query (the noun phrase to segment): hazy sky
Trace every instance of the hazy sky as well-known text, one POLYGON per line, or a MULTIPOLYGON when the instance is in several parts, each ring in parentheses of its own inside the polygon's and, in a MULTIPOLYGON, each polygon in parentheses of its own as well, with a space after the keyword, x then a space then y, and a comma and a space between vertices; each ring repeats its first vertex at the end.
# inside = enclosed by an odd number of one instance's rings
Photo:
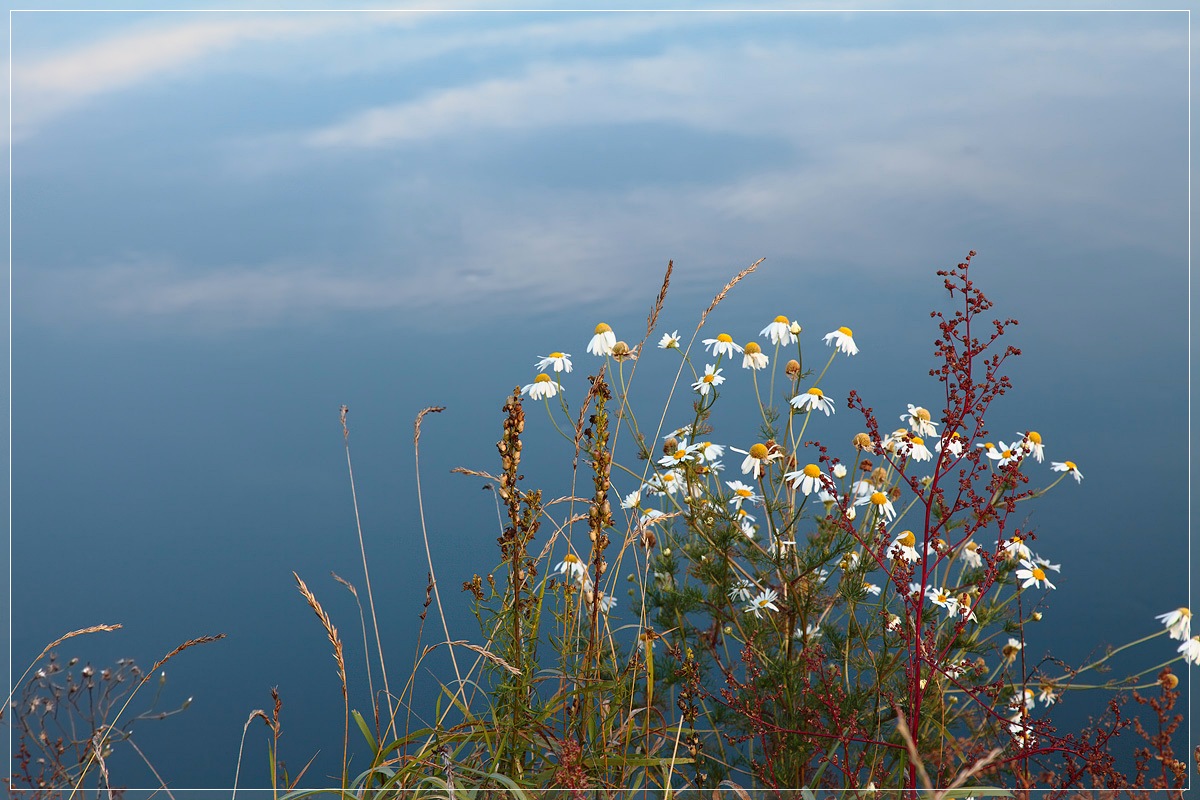
MULTIPOLYGON (((412 476, 411 419, 422 406, 448 405, 423 439, 425 498, 446 595, 465 609, 455 586, 490 565, 495 510, 476 484, 446 473, 451 466, 491 467, 505 392, 532 379, 535 357, 566 349, 580 363, 567 395, 582 398, 592 326, 604 319, 620 331, 642 327, 668 258, 678 269, 662 324, 687 331, 725 279, 764 255, 762 270, 734 291, 711 322, 744 340, 781 313, 817 333, 850 324, 864 352, 830 374, 841 393, 857 386, 885 419, 932 392, 928 310, 946 301, 934 274, 978 249, 976 276, 1003 315, 1021 319, 1012 340, 1024 350, 994 430, 1005 441, 1020 427, 1042 430, 1052 460, 1075 459, 1087 479, 1061 486, 1035 514, 1048 556, 1064 563, 1054 640, 1037 644, 1076 661, 1104 640, 1117 644, 1155 630, 1153 615, 1187 603, 1188 30, 1185 13, 25 13, 12 15, 13 435, 13 648, 17 669, 62 631, 100 622, 125 622, 126 631, 82 642, 70 653, 97 660, 131 655, 147 665, 187 637, 224 630, 230 639, 179 657, 170 691, 198 699, 186 714, 156 726, 157 762, 177 785, 229 785, 244 717, 279 684, 289 713, 290 761, 300 764, 321 747, 320 775, 335 769, 341 700, 322 632, 292 585, 292 569, 306 578, 346 632, 355 632, 357 610, 327 570, 362 584, 337 406, 348 403, 360 497, 378 592, 395 613, 384 634, 399 663, 408 665, 425 579, 412 476)), ((529 456, 551 483, 563 457, 544 420, 531 413, 529 456)), ((836 447, 860 427, 842 407, 828 430, 836 447)), ((260 746, 242 785, 265 786, 260 746)), ((476 636, 460 607, 456 636, 476 636)))

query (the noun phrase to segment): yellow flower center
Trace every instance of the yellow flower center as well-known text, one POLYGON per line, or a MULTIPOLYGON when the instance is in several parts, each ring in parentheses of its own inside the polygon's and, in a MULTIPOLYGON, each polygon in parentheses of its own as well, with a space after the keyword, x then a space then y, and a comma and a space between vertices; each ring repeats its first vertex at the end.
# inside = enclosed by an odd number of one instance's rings
MULTIPOLYGON (((744 498, 748 498, 752 496, 752 491, 748 489, 740 488, 734 491, 736 492, 734 493, 744 498)), ((739 512, 741 511, 739 508, 739 512)))
POLYGON ((1032 577, 1038 581, 1042 581, 1046 579, 1045 572, 1039 567, 1034 567, 1031 571, 1032 577))
POLYGON ((995 445, 994 444, 990 442, 986 442, 984 445, 984 449, 988 451, 995 449, 995 445))
MULTIPOLYGON (((749 516, 748 512, 743 509, 739 508, 737 512, 738 517, 742 517, 749 516)), ((740 492, 738 493, 745 492, 748 497, 750 493, 746 490, 737 490, 740 492)))
POLYGON ((1030 431, 1026 434, 1030 442, 1036 445, 1042 444, 1042 438, 1038 432, 1034 431, 1030 431))
POLYGON ((560 359, 564 357, 564 353, 556 351, 549 354, 548 358, 556 359, 560 359))
POLYGON ((956 439, 961 438, 960 434, 956 431, 951 433, 951 437, 952 439, 956 439))
POLYGON ((820 477, 821 471, 817 465, 811 463, 804 467, 803 471, 806 476, 813 479, 820 477))
POLYGON ((701 379, 705 383, 713 383, 718 376, 714 373, 712 374, 707 374, 701 379))
POLYGON ((711 442, 705 442, 701 443, 701 450, 706 450, 713 445, 712 444, 711 442))
POLYGON ((852 331, 850 328, 843 326, 837 329, 839 332, 848 337, 853 337, 852 331))
POLYGON ((1009 458, 1013 457, 1013 451, 1007 449, 1001 452, 1002 458, 1009 458))
POLYGON ((790 322, 786 316, 777 316, 774 320, 775 323, 787 324, 790 322))
POLYGON ((675 460, 683 460, 688 454, 686 449, 679 449, 674 455, 675 460))
POLYGON ((975 552, 979 547, 978 543, 973 541, 969 541, 966 546, 966 550, 971 552, 975 552))
POLYGON ((672 473, 665 473, 662 477, 663 482, 669 482, 674 481, 676 476, 672 473))
POLYGON ((594 333, 597 334, 607 333, 612 331, 612 328, 608 324, 604 323, 599 323, 595 328, 594 333))
POLYGON ((534 381, 535 383, 550 382, 551 380, 550 376, 545 373, 540 373, 535 377, 534 381))
POLYGON ((918 419, 924 421, 931 421, 931 416, 929 411, 921 407, 917 407, 914 411, 914 416, 918 419))
POLYGON ((915 534, 911 531, 903 531, 898 537, 897 541, 902 545, 910 548, 915 546, 915 534))
POLYGON ((750 457, 759 460, 767 458, 768 452, 767 446, 761 443, 756 443, 750 448, 749 453, 750 457))
POLYGON ((1077 470, 1077 465, 1072 461, 1064 461, 1065 466, 1070 470, 1077 470))
POLYGON ((873 492, 870 498, 870 502, 875 505, 881 506, 887 502, 887 498, 885 494, 881 492, 873 492))
POLYGON ((924 444, 923 439, 919 437, 913 437, 911 441, 914 446, 923 446, 924 444))
POLYGON ((725 343, 732 343, 732 337, 725 333, 720 333, 716 338, 718 342, 725 343))
POLYGON ((571 553, 567 553, 563 558, 564 562, 570 564, 577 563, 581 563, 578 557, 571 553))
POLYGON ((820 399, 824 398, 823 392, 818 388, 814 387, 807 390, 807 394, 811 395, 820 399))
POLYGON ((761 347, 755 342, 749 342, 745 345, 744 350, 745 354, 749 355, 761 353, 761 347))

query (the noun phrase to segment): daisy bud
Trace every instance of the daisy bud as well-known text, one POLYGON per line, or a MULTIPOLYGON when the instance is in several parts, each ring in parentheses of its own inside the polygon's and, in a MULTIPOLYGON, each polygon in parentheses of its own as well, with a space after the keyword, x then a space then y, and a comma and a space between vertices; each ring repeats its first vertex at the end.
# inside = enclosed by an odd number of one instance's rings
POLYGON ((794 335, 800 334, 803 330, 801 325, 797 321, 792 321, 789 327, 789 331, 794 335))
POLYGON ((799 363, 796 359, 790 359, 785 366, 785 374, 790 378, 795 378, 800 373, 801 367, 799 363))
POLYGON ((1034 621, 1041 621, 1044 615, 1039 611, 1033 611, 1030 618, 1034 621))
POLYGON ((854 447, 859 450, 865 450, 872 449, 872 441, 867 433, 860 432, 854 436, 852 442, 854 447))
POLYGON ((733 631, 732 626, 728 625, 724 626, 723 631, 725 635, 731 635, 733 631))

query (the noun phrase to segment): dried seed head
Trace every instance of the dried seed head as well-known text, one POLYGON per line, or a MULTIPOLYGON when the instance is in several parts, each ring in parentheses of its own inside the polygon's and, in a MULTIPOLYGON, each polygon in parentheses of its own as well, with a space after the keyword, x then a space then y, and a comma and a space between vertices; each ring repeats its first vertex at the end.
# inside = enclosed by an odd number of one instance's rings
POLYGON ((872 449, 872 444, 870 436, 867 433, 861 432, 854 436, 853 441, 853 446, 860 451, 872 449))
POLYGON ((793 378, 797 377, 800 373, 801 367, 799 363, 796 359, 790 359, 785 366, 785 373, 788 377, 793 378))
POLYGON ((663 452, 667 455, 673 455, 679 448, 679 443, 677 439, 673 437, 668 437, 663 444, 663 452))
POLYGON ((886 483, 887 477, 887 471, 881 467, 874 469, 871 473, 870 478, 871 482, 877 486, 882 486, 886 483))
POLYGON ((1171 672, 1169 668, 1165 668, 1159 675, 1159 683, 1164 689, 1173 690, 1177 688, 1179 684, 1179 679, 1175 674, 1171 672))

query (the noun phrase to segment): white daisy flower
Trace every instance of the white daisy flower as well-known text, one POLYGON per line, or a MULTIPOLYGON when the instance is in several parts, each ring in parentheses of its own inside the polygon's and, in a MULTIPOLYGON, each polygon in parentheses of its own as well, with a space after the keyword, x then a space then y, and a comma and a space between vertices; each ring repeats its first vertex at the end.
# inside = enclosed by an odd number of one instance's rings
POLYGON ((985 447, 987 458, 998 461, 997 467, 1003 468, 1011 463, 1020 461, 1023 457, 1025 451, 1021 449, 1019 443, 1006 444, 1000 440, 998 446, 985 447))
POLYGON ((616 606, 616 598, 604 592, 601 592, 598 606, 601 613, 607 614, 616 606))
POLYGON ((1024 688, 1021 695, 1015 695, 1009 701, 1008 706, 1011 710, 1018 711, 1023 707, 1028 711, 1035 709, 1035 694, 1032 689, 1024 688))
POLYGON ((757 519, 742 508, 738 508, 736 512, 736 517, 739 528, 743 535, 750 539, 754 539, 758 527, 754 524, 757 519))
POLYGON ((559 384, 551 379, 549 375, 545 373, 541 373, 536 376, 533 383, 527 385, 522 388, 522 394, 526 394, 532 399, 536 400, 546 398, 554 397, 562 388, 559 384))
POLYGON ((1047 707, 1053 704, 1058 700, 1058 695, 1053 684, 1044 683, 1039 686, 1040 691, 1037 696, 1037 700, 1044 703, 1047 707))
POLYGON ((571 553, 568 553, 563 556, 563 561, 558 564, 556 568, 557 572, 572 579, 578 579, 586 576, 587 568, 578 557, 571 553))
POLYGON ((1195 665, 1200 663, 1200 636, 1194 636, 1185 641, 1177 648, 1177 652, 1181 653, 1187 662, 1195 665))
POLYGON ((826 345, 836 346, 839 351, 851 356, 858 354, 858 349, 852 337, 853 334, 850 328, 844 327, 839 327, 838 329, 827 334, 824 338, 826 345))
POLYGON ((1024 560, 1032 559, 1032 553, 1024 542, 1024 538, 1018 534, 1010 539, 1002 546, 1002 550, 1008 559, 1018 558, 1024 560))
POLYGON ((1047 588, 1052 589, 1056 588, 1048 579, 1045 572, 1041 567, 1025 559, 1020 560, 1021 568, 1017 569, 1015 574, 1019 581, 1023 581, 1022 588, 1027 588, 1032 585, 1040 589, 1044 583, 1047 588))
POLYGON ((949 592, 944 588, 936 588, 930 587, 927 591, 927 598, 935 605, 945 609, 949 615, 954 615, 958 613, 958 600, 949 592))
POLYGON ((806 411, 817 410, 822 411, 828 416, 835 411, 833 401, 825 397, 824 393, 818 388, 814 387, 790 399, 789 404, 799 411, 806 411))
POLYGON ((868 496, 860 499, 854 505, 859 505, 870 504, 875 507, 884 518, 884 522, 890 522, 895 516, 895 510, 891 502, 883 492, 875 491, 868 496))
POLYGON ((726 485, 734 492, 729 502, 736 509, 740 509, 743 501, 757 502, 761 501, 761 497, 755 494, 753 487, 740 481, 727 481, 726 485))
POLYGON ((748 368, 756 370, 760 370, 768 366, 769 358, 761 351, 761 347, 755 342, 751 341, 746 344, 744 348, 743 368, 748 368))
POLYGON ((1045 569, 1052 570, 1056 572, 1061 572, 1061 564, 1053 564, 1047 559, 1040 556, 1034 555, 1033 562, 1039 566, 1043 567, 1045 569))
POLYGON ((911 438, 911 450, 909 454, 912 459, 919 462, 932 460, 933 456, 925 444, 922 438, 915 436, 911 438))
POLYGON ((748 580, 743 578, 738 580, 730 589, 728 595, 731 601, 748 601, 752 595, 754 590, 758 587, 748 580))
POLYGON ((798 323, 789 323, 788 317, 782 316, 777 316, 774 320, 761 331, 759 335, 769 337, 772 343, 778 345, 788 345, 796 343, 798 337, 792 332, 792 326, 799 327, 798 323))
POLYGON ((711 348, 711 352, 713 356, 727 356, 731 358, 736 354, 742 352, 742 348, 733 341, 732 337, 725 333, 721 333, 714 339, 707 339, 702 341, 706 348, 711 348))
POLYGON ((1160 620, 1169 631, 1170 638, 1186 642, 1190 636, 1190 625, 1191 611, 1186 607, 1181 607, 1172 611, 1156 616, 1156 619, 1160 620))
POLYGON ((907 593, 914 598, 920 597, 922 592, 921 585, 919 582, 910 582, 908 585, 909 592, 907 593))
POLYGON ((713 462, 723 456, 724 452, 724 446, 711 443, 712 442, 701 442, 698 446, 698 452, 703 460, 707 462, 713 462))
POLYGON ((645 509, 639 520, 639 525, 644 528, 651 523, 655 522, 660 518, 667 516, 665 512, 657 509, 645 509))
POLYGON ((641 497, 641 490, 639 489, 627 494, 622 500, 620 504, 621 508, 626 509, 634 509, 640 507, 641 497))
POLYGON ((1083 477, 1076 464, 1070 460, 1062 462, 1052 462, 1051 469, 1057 472, 1067 472, 1072 475, 1078 483, 1081 483, 1083 477))
POLYGON ((755 443, 748 451, 730 447, 732 451, 744 454, 746 457, 743 461, 741 467, 743 474, 753 474, 754 479, 758 479, 769 462, 782 456, 777 452, 771 454, 765 444, 755 443))
POLYGON ((1015 658, 1019 651, 1023 649, 1023 645, 1021 641, 1015 638, 1009 637, 1006 643, 1002 648, 1001 652, 1003 657, 1006 661, 1010 661, 1015 658))
POLYGON ((793 638, 804 641, 812 640, 818 638, 821 632, 819 623, 814 622, 807 625, 803 628, 797 627, 793 634, 793 638))
POLYGON ((617 341, 611 327, 605 323, 600 323, 595 328, 594 335, 588 344, 587 351, 593 355, 602 356, 612 355, 614 347, 617 341))
POLYGON ((766 589, 752 599, 744 609, 744 613, 753 613, 757 618, 761 618, 761 612, 765 610, 780 611, 774 601, 778 598, 778 593, 772 589, 766 589))
POLYGON ((874 484, 866 479, 861 479, 851 484, 851 493, 854 495, 856 502, 864 497, 868 497, 874 490, 874 484))
MULTIPOLYGON (((889 552, 893 558, 899 556, 910 562, 914 562, 918 561, 920 557, 915 547, 916 541, 915 534, 910 530, 905 530, 898 535, 892 542, 889 552)), ((917 588, 917 592, 921 591, 918 583, 917 588)))
POLYGON ((726 379, 720 374, 721 370, 710 364, 705 366, 705 374, 692 384, 692 388, 697 391, 703 396, 707 396, 709 390, 723 383, 726 379))
POLYGON ((699 449, 699 445, 688 445, 686 439, 681 439, 677 444, 674 452, 667 454, 657 462, 661 465, 668 467, 673 467, 683 463, 695 460, 693 456, 695 452, 699 449))
POLYGON ((767 550, 768 554, 773 558, 782 556, 785 549, 789 547, 795 547, 796 544, 794 540, 784 540, 777 535, 772 542, 768 545, 767 550))
POLYGON ((962 455, 964 444, 961 436, 956 431, 950 433, 949 438, 944 441, 939 439, 935 447, 936 452, 940 454, 944 447, 953 457, 957 458, 962 455))
POLYGON ((977 569, 983 567, 983 559, 979 552, 979 544, 971 540, 965 543, 960 551, 960 556, 969 567, 977 569))
POLYGON ((571 372, 572 368, 572 363, 570 359, 570 354, 556 351, 540 359, 535 366, 537 369, 542 370, 552 367, 554 372, 571 372))
POLYGON ((867 593, 873 596, 878 596, 881 594, 882 588, 878 585, 868 582, 864 580, 863 586, 867 593))
POLYGON ((681 343, 678 332, 677 330, 669 334, 664 334, 658 344, 659 349, 680 349, 681 343))
POLYGON ((1023 438, 1021 445, 1025 450, 1033 455, 1039 463, 1042 463, 1044 458, 1044 448, 1041 435, 1036 431, 1029 431, 1025 432, 1018 432, 1023 438))
POLYGON ((937 437, 936 424, 932 422, 930 412, 924 408, 908 404, 908 413, 900 416, 901 421, 907 420, 912 430, 918 435, 924 437, 937 437))
POLYGON ((672 495, 682 488, 684 482, 681 475, 676 470, 671 470, 654 476, 647 485, 654 493, 672 495))
POLYGON ((903 623, 902 619, 897 615, 891 614, 885 626, 889 631, 898 632, 901 630, 903 623))
POLYGON ((786 473, 784 477, 792 489, 801 491, 806 497, 814 492, 822 489, 822 471, 818 465, 810 463, 800 470, 786 473))

